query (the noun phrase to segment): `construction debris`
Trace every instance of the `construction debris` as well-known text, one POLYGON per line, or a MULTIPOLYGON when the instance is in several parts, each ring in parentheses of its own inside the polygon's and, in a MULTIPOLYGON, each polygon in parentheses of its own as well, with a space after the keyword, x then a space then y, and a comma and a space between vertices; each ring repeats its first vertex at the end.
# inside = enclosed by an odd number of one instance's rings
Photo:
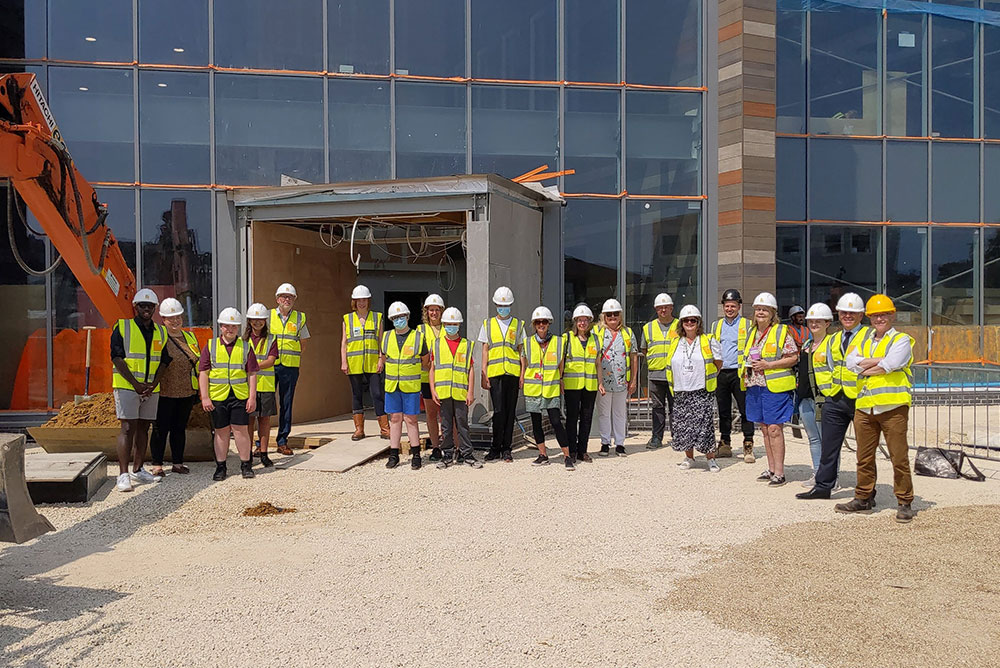
MULTIPOLYGON (((78 404, 72 401, 64 403, 56 416, 42 426, 46 427, 74 428, 73 427, 85 428, 118 427, 120 423, 116 416, 114 398, 112 393, 101 393, 92 395, 90 399, 78 404)), ((211 429, 211 417, 201 409, 200 404, 195 404, 188 422, 188 429, 211 429)))
POLYGON ((259 502, 256 506, 248 507, 242 512, 242 516, 250 516, 254 517, 278 515, 281 514, 297 512, 296 508, 279 508, 268 502, 259 502))

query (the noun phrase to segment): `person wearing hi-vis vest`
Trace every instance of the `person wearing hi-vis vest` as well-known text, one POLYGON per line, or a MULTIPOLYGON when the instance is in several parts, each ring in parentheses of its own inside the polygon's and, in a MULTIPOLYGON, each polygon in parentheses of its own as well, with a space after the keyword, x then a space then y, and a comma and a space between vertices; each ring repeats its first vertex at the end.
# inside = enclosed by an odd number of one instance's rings
POLYGON ((561 419, 562 376, 564 360, 564 339, 560 336, 554 336, 550 329, 553 318, 551 310, 540 305, 532 312, 531 321, 534 332, 526 341, 522 351, 520 381, 525 399, 525 405, 531 419, 534 439, 540 455, 531 463, 535 466, 547 465, 549 461, 545 445, 545 436, 542 420, 543 411, 547 414, 558 443, 564 455, 564 465, 567 470, 575 470, 574 456, 570 449, 566 432, 561 419))
POLYGON ((212 415, 216 469, 212 480, 221 481, 227 477, 227 459, 231 432, 235 441, 241 464, 241 474, 243 478, 253 478, 251 445, 248 429, 249 413, 256 411, 257 376, 258 364, 254 350, 239 337, 239 329, 242 323, 242 317, 237 309, 229 307, 222 310, 218 318, 220 336, 209 341, 202 351, 199 367, 199 384, 202 407, 212 415))
POLYGON ((366 387, 370 393, 379 425, 381 438, 389 439, 389 422, 385 411, 381 360, 379 346, 383 333, 383 323, 382 314, 371 310, 371 292, 365 285, 358 285, 353 290, 351 296, 352 311, 343 316, 343 330, 341 346, 341 371, 348 375, 352 396, 352 412, 355 430, 351 439, 357 441, 364 438, 365 412, 363 394, 366 387))
POLYGON ((483 388, 489 391, 493 409, 491 446, 484 460, 491 461, 501 458, 506 462, 512 462, 512 443, 520 374, 520 356, 524 341, 524 333, 521 321, 511 315, 511 308, 515 298, 509 287, 501 286, 495 291, 493 297, 497 315, 484 321, 479 333, 478 340, 482 345, 483 366, 481 383, 483 388))
POLYGON ((798 348, 786 325, 780 324, 777 301, 771 293, 762 292, 753 301, 754 323, 748 335, 744 353, 746 368, 744 375, 747 419, 760 424, 764 439, 768 468, 756 479, 774 488, 786 484, 784 468, 785 448, 783 425, 791 419, 795 402, 796 378, 791 368, 798 362, 798 348))
POLYGON ((600 456, 610 456, 610 447, 614 443, 616 456, 626 456, 625 446, 628 398, 635 392, 638 374, 638 364, 635 338, 631 329, 623 325, 623 308, 616 299, 607 299, 603 305, 600 324, 594 328, 601 351, 601 379, 597 401, 597 407, 601 440, 600 456))
POLYGON ((695 464, 694 455, 695 451, 705 454, 711 473, 719 472, 720 468, 715 458, 717 449, 714 427, 714 393, 721 364, 721 346, 717 340, 704 333, 702 314, 695 305, 686 305, 681 309, 675 329, 677 335, 671 338, 665 354, 665 377, 674 398, 673 417, 671 421, 672 446, 675 451, 684 451, 685 459, 677 465, 682 469, 692 469, 695 464))
POLYGON ((742 379, 744 367, 743 353, 746 343, 748 333, 752 325, 751 320, 741 315, 742 299, 740 292, 734 289, 728 289, 722 295, 721 301, 724 317, 711 324, 710 333, 721 344, 723 366, 719 374, 716 393, 719 416, 720 441, 717 453, 717 457, 732 457, 731 437, 732 425, 732 402, 735 398, 740 415, 743 438, 743 456, 746 463, 755 463, 753 446, 754 432, 754 424, 747 419, 745 404, 745 392, 742 379))
POLYGON ((169 352, 170 360, 164 367, 160 380, 161 387, 156 419, 150 435, 150 450, 153 468, 151 472, 152 476, 163 475, 164 457, 168 436, 170 443, 173 473, 186 474, 190 471, 184 463, 187 424, 198 393, 198 376, 197 371, 200 349, 195 335, 182 329, 184 308, 176 298, 164 298, 158 309, 168 336, 163 348, 169 352))
POLYGON ((646 356, 649 394, 652 407, 652 433, 645 449, 656 449, 661 448, 667 420, 668 407, 672 415, 674 398, 670 391, 666 376, 667 358, 667 349, 672 341, 678 337, 678 328, 673 316, 673 300, 667 293, 660 293, 655 297, 654 304, 657 318, 648 322, 643 326, 640 353, 646 356))
POLYGON ((410 311, 407 305, 398 301, 392 303, 387 311, 394 330, 384 332, 381 349, 381 357, 384 369, 385 408, 390 420, 390 453, 385 467, 392 469, 398 465, 402 432, 405 423, 412 460, 411 468, 415 470, 421 468, 420 444, 418 419, 420 411, 421 387, 421 369, 429 365, 429 353, 421 332, 410 328, 408 324, 410 311))
POLYGON ((587 451, 591 432, 594 407, 601 383, 600 364, 600 345, 597 335, 592 331, 593 313, 587 305, 581 303, 573 311, 573 330, 564 334, 565 361, 563 372, 563 384, 566 407, 566 423, 567 441, 576 461, 589 463, 593 461, 587 451))
POLYGON ((113 392, 117 417, 121 425, 117 446, 120 473, 117 479, 117 490, 124 492, 132 491, 134 483, 157 482, 160 478, 143 469, 149 427, 157 418, 161 375, 171 359, 170 351, 164 348, 167 337, 165 328, 152 322, 152 316, 159 300, 151 289, 140 289, 132 299, 135 316, 132 320, 118 320, 111 332, 110 350, 113 367, 113 392), (130 461, 133 468, 129 472, 130 461))
MULTIPOLYGON (((855 401, 857 397, 857 374, 849 369, 845 363, 846 358, 868 335, 870 328, 862 324, 865 307, 862 298, 857 293, 845 293, 837 302, 836 309, 842 330, 827 338, 827 342, 822 354, 818 352, 814 360, 820 372, 819 359, 823 361, 822 374, 830 381, 819 389, 825 397, 820 418, 821 436, 821 447, 819 467, 815 474, 815 485, 809 490, 795 495, 799 499, 829 499, 838 484, 841 451, 848 427, 852 424, 855 413, 855 401)), ((874 491, 871 500, 874 505, 874 491)))
POLYGON ((298 379, 304 343, 310 336, 306 323, 306 314, 292 309, 298 294, 291 283, 282 283, 275 292, 277 308, 271 310, 268 326, 270 334, 276 338, 278 347, 278 358, 274 368, 279 401, 279 427, 276 439, 277 450, 280 454, 289 455, 294 454, 287 444, 292 424, 292 409, 295 390, 298 379))
POLYGON ((821 428, 818 420, 821 416, 824 399, 823 390, 829 390, 831 381, 830 374, 826 364, 826 350, 829 327, 833 320, 832 310, 825 303, 816 303, 811 306, 806 314, 805 322, 809 332, 800 350, 800 359, 796 368, 797 378, 797 409, 808 438, 812 467, 812 476, 801 485, 809 490, 814 486, 821 455, 821 428))
POLYGON ((468 339, 460 337, 459 330, 464 318, 458 308, 451 307, 444 310, 441 320, 444 333, 435 340, 431 350, 431 362, 429 373, 432 400, 439 409, 442 427, 443 454, 436 467, 442 469, 460 461, 474 468, 482 468, 482 463, 476 459, 471 441, 468 419, 468 409, 473 402, 473 344, 468 339), (455 452, 456 442, 458 447, 458 457, 455 452))
POLYGON ((257 431, 258 445, 253 454, 260 459, 261 464, 265 467, 274 467, 267 453, 270 439, 271 419, 276 413, 276 386, 274 368, 278 355, 277 341, 268 329, 269 311, 263 304, 255 303, 247 310, 243 339, 246 345, 251 346, 258 363, 256 403, 256 410, 249 415, 248 432, 252 442, 257 431))
POLYGON ((913 338, 893 328, 896 312, 893 301, 887 295, 875 294, 866 303, 866 314, 871 322, 873 331, 848 353, 845 362, 847 368, 857 375, 857 394, 854 426, 857 443, 857 483, 854 499, 847 503, 835 505, 835 510, 844 513, 870 512, 874 506, 872 499, 876 481, 876 453, 881 436, 884 436, 893 468, 893 489, 898 502, 896 522, 909 523, 915 517, 911 506, 914 494, 908 452, 907 434, 909 409, 912 402, 912 374, 911 370, 913 338))
MULTIPOLYGON (((421 393, 423 398, 429 437, 428 445, 433 449, 428 461, 437 462, 442 460, 442 453, 440 444, 439 413, 439 407, 432 399, 432 394, 428 369, 423 369, 421 379, 421 393)), ((425 299, 422 309, 422 323, 419 327, 429 351, 434 350, 434 344, 441 335, 442 327, 442 314, 445 308, 444 302, 441 296, 437 294, 431 294, 425 299)))

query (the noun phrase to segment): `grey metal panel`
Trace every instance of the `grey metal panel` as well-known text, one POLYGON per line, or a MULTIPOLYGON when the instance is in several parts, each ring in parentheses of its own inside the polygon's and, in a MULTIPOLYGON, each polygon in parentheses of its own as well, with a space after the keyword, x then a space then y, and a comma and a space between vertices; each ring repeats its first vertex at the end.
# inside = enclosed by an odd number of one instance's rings
POLYGON ((563 317, 566 306, 563 302, 565 294, 564 285, 564 258, 563 249, 562 218, 563 206, 555 205, 543 207, 542 214, 542 234, 541 238, 542 258, 540 279, 542 287, 541 302, 552 310, 557 321, 552 325, 557 328, 562 327, 563 317))
POLYGON ((241 266, 239 228, 235 207, 227 197, 227 192, 217 192, 215 196, 216 200, 216 241, 214 271, 216 290, 216 309, 220 310, 226 307, 240 307, 239 301, 242 270, 241 266))
POLYGON ((300 222, 314 221, 318 223, 333 218, 364 216, 400 215, 472 210, 475 206, 476 194, 460 194, 386 199, 343 199, 339 196, 328 201, 303 203, 285 202, 257 203, 251 206, 239 206, 240 211, 245 211, 248 219, 256 221, 267 222, 293 221, 300 222))
MULTIPOLYGON (((485 216, 479 219, 471 216, 467 226, 468 261, 466 275, 467 279, 466 308, 464 312, 466 337, 473 341, 477 352, 473 355, 477 361, 476 373, 481 375, 484 362, 481 358, 481 345, 476 342, 480 324, 490 315, 492 291, 489 284, 490 232, 490 220, 485 216)), ((476 422, 488 409, 488 393, 477 381, 474 385, 475 400, 470 413, 471 422, 476 422)))

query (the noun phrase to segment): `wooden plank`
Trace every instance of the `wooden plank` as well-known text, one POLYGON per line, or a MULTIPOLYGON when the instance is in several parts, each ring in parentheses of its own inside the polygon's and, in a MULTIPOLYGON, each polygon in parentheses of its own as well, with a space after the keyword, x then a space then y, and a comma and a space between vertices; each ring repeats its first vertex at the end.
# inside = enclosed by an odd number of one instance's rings
POLYGON ((95 460, 103 456, 101 452, 89 452, 83 453, 46 454, 36 453, 25 455, 25 477, 27 482, 72 482, 95 460))
POLYGON ((351 441, 349 436, 338 438, 320 447, 304 456, 302 460, 289 467, 290 470, 297 470, 331 472, 345 472, 384 453, 389 449, 389 442, 380 438, 376 434, 357 442, 351 441))

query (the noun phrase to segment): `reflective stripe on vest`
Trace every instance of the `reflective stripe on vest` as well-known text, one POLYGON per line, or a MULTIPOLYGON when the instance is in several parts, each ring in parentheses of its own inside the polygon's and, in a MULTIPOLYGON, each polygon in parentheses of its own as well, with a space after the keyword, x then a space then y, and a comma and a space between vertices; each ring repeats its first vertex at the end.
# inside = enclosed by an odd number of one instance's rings
MULTIPOLYGON (((267 369, 259 369, 257 372, 257 379, 256 390, 259 392, 275 392, 276 390, 274 366, 267 369)), ((274 335, 269 335, 260 339, 256 344, 252 346, 259 363, 266 360, 271 346, 275 339, 274 335)))
POLYGON ((563 358, 563 338, 559 336, 551 336, 544 350, 533 334, 524 349, 526 364, 523 389, 525 397, 541 397, 549 399, 558 397, 560 393, 560 377, 559 366, 563 358))
POLYGON ((209 372, 209 394, 212 401, 223 401, 228 397, 231 389, 237 399, 246 400, 249 396, 249 382, 245 367, 246 359, 244 343, 242 339, 236 339, 230 353, 220 337, 212 340, 209 344, 209 350, 211 361, 211 368, 209 372))
POLYGON ((349 374, 373 373, 377 372, 379 356, 379 349, 378 332, 382 325, 382 314, 369 311, 363 323, 355 312, 343 315, 343 324, 347 337, 346 351, 349 374))
MULTIPOLYGON (((622 337, 624 344, 626 363, 626 382, 631 382, 631 372, 632 366, 629 357, 631 352, 634 335, 630 327, 621 327, 618 331, 622 337)), ((601 325, 594 325, 594 333, 597 335, 603 351, 606 344, 604 338, 604 334, 607 328, 601 325)))
POLYGON ((491 318, 483 323, 487 333, 489 349, 486 369, 488 378, 503 375, 520 376, 520 356, 517 349, 517 334, 521 328, 521 322, 516 318, 512 317, 506 333, 502 331, 496 318, 491 318))
POLYGON ((646 347, 647 368, 651 371, 656 371, 665 369, 668 363, 667 358, 669 343, 679 338, 674 324, 677 320, 671 320, 665 335, 657 319, 647 323, 643 328, 646 347))
MULTIPOLYGON (((857 383, 857 395, 856 408, 864 410, 879 407, 910 405, 912 401, 912 387, 911 357, 904 368, 896 371, 872 376, 859 376, 857 383)), ((864 358, 884 357, 892 345, 901 338, 908 339, 911 350, 914 343, 913 339, 906 334, 898 332, 892 337, 885 336, 876 344, 874 340, 874 331, 861 342, 859 352, 864 358)))
MULTIPOLYGON (((149 350, 149 363, 147 368, 146 342, 141 330, 134 319, 117 321, 116 327, 123 340, 125 355, 124 361, 127 367, 137 382, 143 383, 151 381, 156 375, 161 359, 162 350, 167 338, 166 329, 161 325, 153 324, 153 333, 149 350)), ((135 390, 131 383, 124 378, 113 365, 113 388, 120 389, 135 390)), ((153 391, 158 393, 160 389, 158 384, 153 391)))
POLYGON ((403 392, 412 393, 420 391, 422 334, 417 330, 411 330, 406 336, 401 351, 398 345, 398 338, 395 331, 385 332, 383 336, 383 352, 386 356, 385 367, 385 382, 384 387, 387 392, 392 392, 398 389, 403 392))
MULTIPOLYGON (((436 335, 431 325, 424 323, 419 326, 419 327, 429 350, 433 349, 435 343, 440 336, 441 331, 436 335)), ((421 376, 421 382, 429 384, 429 369, 422 369, 421 376)))
MULTIPOLYGON (((743 316, 738 316, 737 343, 737 368, 742 375, 745 364, 744 350, 746 346, 748 333, 751 326, 750 320, 743 316)), ((722 329, 725 319, 723 318, 714 322, 711 328, 715 339, 723 346, 722 333, 722 329)))
MULTIPOLYGON (((704 364, 705 380, 705 391, 712 393, 716 391, 719 368, 715 363, 709 335, 701 334, 699 338, 699 347, 704 364)), ((681 342, 681 337, 676 337, 669 342, 667 353, 665 372, 668 385, 673 393, 673 378, 672 361, 675 353, 681 342)))
POLYGON ((434 363, 434 389, 439 399, 452 399, 460 401, 466 401, 468 394, 469 371, 471 343, 466 339, 460 339, 454 356, 444 336, 436 338, 433 345, 434 363))
POLYGON ((301 362, 301 352, 300 333, 306 321, 306 315, 297 311, 290 311, 287 321, 283 322, 278 309, 272 309, 269 324, 269 331, 277 340, 279 356, 276 364, 289 367, 299 367, 301 362))
MULTIPOLYGON (((200 356, 200 351, 197 339, 194 334, 186 331, 181 331, 189 348, 196 356, 197 360, 200 356)), ((199 389, 199 382, 197 364, 192 367, 191 373, 192 377, 192 387, 195 391, 199 389)))
MULTIPOLYGON (((783 348, 788 332, 787 326, 780 324, 770 326, 761 343, 761 360, 772 362, 780 360, 783 356, 783 348)), ((765 369, 764 374, 766 386, 769 391, 775 393, 791 391, 796 389, 796 378, 791 368, 765 369)), ((749 358, 750 350, 756 341, 758 331, 755 324, 749 335, 744 353, 744 359, 749 358)))
POLYGON ((824 339, 815 346, 810 357, 812 365, 817 389, 825 396, 829 396, 832 390, 832 380, 833 372, 832 361, 828 352, 828 345, 832 335, 827 335, 824 339))
MULTIPOLYGON (((846 354, 841 352, 844 331, 842 330, 828 338, 826 347, 827 357, 827 364, 831 369, 831 388, 827 396, 834 397, 842 391, 849 399, 857 399, 857 374, 846 367, 846 354)), ((862 326, 851 339, 848 345, 847 353, 862 343, 870 334, 872 330, 867 326, 862 326)))
POLYGON ((597 337, 592 331, 588 336, 586 346, 581 342, 577 334, 573 332, 564 334, 564 349, 566 353, 563 376, 565 390, 578 390, 597 391, 598 385, 596 366, 599 345, 597 337))

